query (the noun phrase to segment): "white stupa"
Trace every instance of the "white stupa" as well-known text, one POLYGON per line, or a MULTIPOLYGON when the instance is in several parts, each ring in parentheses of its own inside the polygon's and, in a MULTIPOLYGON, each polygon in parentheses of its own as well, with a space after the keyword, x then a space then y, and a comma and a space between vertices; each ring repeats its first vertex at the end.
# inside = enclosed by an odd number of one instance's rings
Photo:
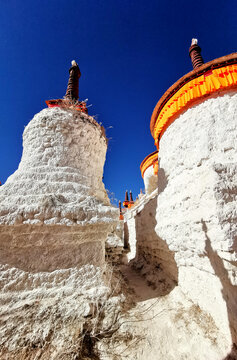
POLYGON ((90 262, 98 264, 104 261, 104 241, 113 224, 118 218, 118 209, 111 206, 102 181, 104 165, 107 147, 107 142, 104 130, 92 117, 87 114, 86 103, 78 101, 78 82, 80 75, 80 71, 76 61, 72 63, 66 96, 64 100, 47 100, 48 108, 35 115, 23 132, 23 153, 21 161, 17 170, 0 189, 0 233, 3 250, 1 256, 5 262, 20 266, 45 270, 75 265, 90 262))

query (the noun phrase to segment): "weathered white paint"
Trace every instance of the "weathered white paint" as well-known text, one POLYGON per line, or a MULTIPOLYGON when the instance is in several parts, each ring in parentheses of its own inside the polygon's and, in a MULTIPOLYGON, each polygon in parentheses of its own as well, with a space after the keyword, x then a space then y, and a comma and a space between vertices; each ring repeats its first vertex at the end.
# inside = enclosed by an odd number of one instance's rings
POLYGON ((232 92, 209 98, 201 103, 190 108, 174 121, 161 138, 159 155, 160 161, 158 188, 159 193, 156 217, 157 221, 156 234, 168 244, 169 249, 175 253, 175 258, 179 271, 179 284, 185 293, 196 303, 213 316, 220 329, 230 338, 230 331, 232 336, 232 340, 236 342, 237 318, 236 288, 237 282, 236 254, 237 246, 236 228, 237 214, 236 210, 237 182, 237 141, 237 94, 232 92))
POLYGON ((18 169, 0 189, 0 319, 0 358, 28 359, 27 351, 38 350, 38 346, 43 349, 45 359, 58 359, 63 354, 74 351, 74 343, 80 342, 79 337, 87 320, 87 316, 93 316, 100 302, 109 318, 118 309, 121 298, 110 295, 110 283, 105 284, 105 274, 111 275, 105 265, 105 240, 118 222, 119 210, 111 206, 102 182, 103 169, 107 145, 101 126, 92 118, 84 114, 64 109, 53 108, 44 110, 35 116, 25 129, 23 137, 23 155, 18 169), (109 311, 106 311, 107 301, 109 296, 109 311))
POLYGON ((145 170, 143 178, 144 179, 145 191, 148 194, 152 193, 157 187, 158 185, 158 179, 157 175, 154 174, 154 170, 153 165, 151 165, 145 170))
POLYGON ((104 221, 111 221, 117 212, 110 205, 102 180, 107 145, 100 126, 88 115, 68 110, 56 108, 45 109, 36 115, 25 129, 23 136, 23 155, 17 171, 9 177, 7 181, 0 189, 0 224, 18 224, 22 223, 33 224, 62 224, 71 225, 98 222, 102 217, 104 221))
POLYGON ((36 115, 24 130, 23 139, 23 155, 18 169, 0 189, 0 241, 4 249, 0 256, 0 261, 16 266, 28 266, 28 269, 48 270, 90 263, 100 265, 104 260, 104 245, 106 237, 118 219, 118 209, 111 206, 102 181, 103 169, 107 146, 106 140, 101 127, 93 118, 81 112, 57 108, 45 109, 36 115), (87 251, 85 251, 85 243, 87 243, 87 251))

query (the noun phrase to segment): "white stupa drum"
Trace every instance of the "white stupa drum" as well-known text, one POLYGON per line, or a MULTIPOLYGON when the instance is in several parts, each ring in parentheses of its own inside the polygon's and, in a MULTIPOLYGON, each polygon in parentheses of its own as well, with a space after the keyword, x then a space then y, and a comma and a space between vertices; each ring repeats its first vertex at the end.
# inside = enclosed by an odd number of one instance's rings
POLYGON ((140 166, 141 174, 143 178, 145 187, 145 192, 146 194, 150 194, 155 190, 157 189, 158 183, 157 175, 158 169, 158 153, 159 152, 155 151, 154 152, 148 155, 142 162, 140 166))
POLYGON ((157 224, 155 229, 158 236, 166 242, 170 250, 174 252, 179 274, 178 282, 182 289, 191 299, 212 316, 218 326, 229 336, 231 331, 232 341, 236 343, 237 335, 236 296, 237 276, 236 227, 236 213, 237 149, 236 145, 237 129, 236 117, 237 113, 237 54, 235 53, 199 66, 179 80, 166 92, 157 104, 151 119, 151 129, 159 151, 159 171, 158 202, 156 216, 157 224))
POLYGON ((104 261, 104 241, 114 221, 118 219, 118 209, 111 207, 102 179, 107 146, 107 142, 103 128, 91 117, 80 111, 55 107, 49 109, 45 109, 38 113, 26 127, 23 136, 23 155, 17 171, 9 177, 5 184, 0 188, 0 239, 2 251, 0 257, 3 262, 12 264, 26 269, 49 270, 87 263, 99 264, 104 261))

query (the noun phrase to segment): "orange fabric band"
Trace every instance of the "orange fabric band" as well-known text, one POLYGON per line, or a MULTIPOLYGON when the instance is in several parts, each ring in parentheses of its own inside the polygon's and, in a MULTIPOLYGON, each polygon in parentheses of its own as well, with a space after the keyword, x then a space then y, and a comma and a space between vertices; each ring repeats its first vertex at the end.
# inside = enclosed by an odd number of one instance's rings
POLYGON ((177 113, 183 110, 187 107, 195 100, 197 100, 214 93, 220 90, 226 89, 237 85, 237 64, 232 64, 234 65, 230 65, 208 71, 202 75, 198 77, 191 80, 181 87, 164 105, 159 113, 154 126, 154 131, 153 133, 155 141, 156 146, 158 147, 158 141, 159 135, 161 136, 174 119, 177 113))

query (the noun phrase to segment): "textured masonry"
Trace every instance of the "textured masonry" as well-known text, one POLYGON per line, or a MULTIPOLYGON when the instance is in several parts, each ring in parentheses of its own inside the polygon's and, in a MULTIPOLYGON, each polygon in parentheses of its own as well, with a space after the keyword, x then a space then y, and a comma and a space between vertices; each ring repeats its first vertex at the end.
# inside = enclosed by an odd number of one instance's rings
POLYGON ((109 200, 102 181, 107 144, 103 129, 92 117, 77 111, 57 108, 43 110, 34 117, 24 130, 23 139, 23 155, 18 169, 0 189, 0 244, 2 248, 0 259, 6 263, 10 263, 16 266, 20 264, 32 263, 34 270, 39 269, 50 270, 63 266, 69 267, 86 263, 101 264, 104 260, 104 242, 113 224, 118 218, 118 210, 110 206, 109 200), (46 260, 42 262, 37 260, 39 254, 44 254, 46 260), (59 254, 62 249, 62 253, 56 261, 55 253, 59 254), (88 251, 83 251, 86 242, 88 246, 88 251), (32 252, 31 262, 27 260, 32 252), (31 225, 30 232, 27 226, 31 225), (8 243, 8 248, 3 244, 8 243))

